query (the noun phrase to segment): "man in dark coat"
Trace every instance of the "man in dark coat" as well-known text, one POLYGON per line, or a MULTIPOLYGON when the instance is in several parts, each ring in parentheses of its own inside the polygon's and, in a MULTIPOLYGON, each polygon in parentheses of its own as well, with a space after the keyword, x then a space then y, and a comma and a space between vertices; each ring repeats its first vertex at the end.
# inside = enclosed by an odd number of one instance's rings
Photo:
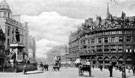
POLYGON ((25 63, 23 69, 23 73, 26 74, 27 74, 27 63, 25 63))
POLYGON ((132 67, 133 74, 135 77, 135 66, 132 67))
POLYGON ((110 77, 112 77, 113 69, 112 63, 111 65, 110 63, 109 69, 110 77))

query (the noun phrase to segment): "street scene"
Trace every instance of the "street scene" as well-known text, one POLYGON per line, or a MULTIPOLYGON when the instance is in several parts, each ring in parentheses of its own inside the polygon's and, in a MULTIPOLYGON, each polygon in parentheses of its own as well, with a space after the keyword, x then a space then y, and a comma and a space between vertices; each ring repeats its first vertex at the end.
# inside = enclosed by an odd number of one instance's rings
MULTIPOLYGON (((22 73, 8 73, 10 72, 6 73, 0 73, 0 77, 5 78, 10 78, 8 77, 13 78, 39 78, 37 77, 42 78, 110 78, 112 77, 108 77, 109 75, 109 71, 107 69, 103 69, 103 71, 99 71, 101 70, 97 68, 92 69, 92 77, 90 77, 88 76, 88 72, 86 72, 85 71, 84 76, 80 77, 78 74, 78 69, 76 68, 60 68, 62 69, 58 72, 56 72, 52 71, 51 66, 49 70, 50 71, 43 71, 45 72, 37 71, 31 71, 27 73, 29 74, 25 75, 22 73)), ((114 69, 113 76, 112 78, 117 78, 121 78, 121 72, 118 72, 120 71, 114 69)), ((127 70, 127 78, 135 78, 132 76, 132 72, 129 73, 127 70)))
POLYGON ((0 0, 0 78, 135 78, 135 0, 0 0))

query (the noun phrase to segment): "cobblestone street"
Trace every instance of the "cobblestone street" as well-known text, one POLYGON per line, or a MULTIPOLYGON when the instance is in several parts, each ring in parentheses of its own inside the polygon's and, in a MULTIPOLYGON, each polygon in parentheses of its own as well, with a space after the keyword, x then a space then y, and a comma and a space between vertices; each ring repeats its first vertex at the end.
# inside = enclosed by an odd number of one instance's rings
MULTIPOLYGON (((0 73, 0 78, 88 78, 88 73, 86 72, 85 71, 84 76, 80 77, 79 77, 78 73, 78 69, 76 68, 62 68, 61 71, 53 71, 52 72, 51 67, 49 71, 42 72, 44 73, 37 71, 32 71, 28 72, 28 74, 27 75, 23 75, 23 73, 0 73)), ((98 68, 94 68, 96 69, 92 69, 92 77, 90 78, 110 78, 109 75, 109 74, 108 70, 104 69, 102 73, 98 68)), ((121 72, 117 71, 119 70, 115 71, 114 69, 113 76, 112 78, 121 78, 121 72)), ((132 72, 130 73, 127 72, 127 74, 126 72, 127 78, 131 78, 135 78, 135 76, 133 77, 132 72)))

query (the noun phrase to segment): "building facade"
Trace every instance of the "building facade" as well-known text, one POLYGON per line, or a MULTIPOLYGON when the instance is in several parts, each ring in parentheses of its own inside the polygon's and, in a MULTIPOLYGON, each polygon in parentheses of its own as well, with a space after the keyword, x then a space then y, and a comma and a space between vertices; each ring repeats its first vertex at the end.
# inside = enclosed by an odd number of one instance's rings
MULTIPOLYGON (((67 46, 65 45, 58 45, 60 46, 55 46, 48 51, 47 54, 47 61, 45 61, 49 64, 53 64, 54 62, 54 58, 57 56, 61 56, 61 57, 65 55, 66 54, 66 50, 67 46)), ((65 60, 60 60, 63 61, 65 60)))
POLYGON ((78 57, 79 59, 79 37, 78 32, 72 32, 69 37, 69 50, 68 59, 70 59, 70 61, 74 62, 78 57))
MULTIPOLYGON (((21 23, 19 19, 20 19, 19 16, 17 20, 16 16, 14 19, 14 15, 13 15, 11 10, 7 2, 5 1, 7 0, 4 0, 0 2, 0 26, 5 36, 4 48, 3 52, 5 53, 6 57, 10 56, 11 58, 12 56, 10 52, 10 45, 13 44, 17 44, 15 43, 23 45, 24 47, 22 52, 29 57, 28 55, 29 49, 30 46, 28 46, 32 44, 31 43, 30 41, 32 40, 29 40, 29 35, 30 37, 29 32, 28 24, 27 22, 21 23)), ((35 48, 36 48, 35 45, 35 43, 33 39, 32 42, 33 40, 32 47, 35 48)), ((33 54, 34 52, 33 57, 34 55, 33 59, 35 59, 35 51, 34 50, 33 54)))
POLYGON ((16 34, 16 31, 17 29, 20 35, 19 43, 24 44, 22 45, 27 46, 27 44, 26 44, 28 40, 27 38, 28 36, 28 28, 27 23, 22 23, 16 20, 12 17, 12 11, 11 11, 9 6, 7 2, 5 0, 1 2, 0 5, 0 25, 4 33, 6 38, 5 45, 5 49, 8 55, 10 44, 15 43, 16 43, 16 36, 15 38, 16 34))
POLYGON ((1 28, 0 30, 0 70, 1 68, 1 67, 3 64, 5 60, 5 56, 6 58, 5 54, 4 50, 5 50, 4 44, 5 40, 5 36, 1 28))
MULTIPOLYGON (((135 64, 135 60, 134 62, 135 56, 135 16, 130 17, 126 17, 126 15, 123 11, 121 17, 117 17, 113 16, 109 13, 108 12, 107 18, 103 19, 99 16, 97 16, 96 21, 92 21, 94 20, 91 18, 85 20, 85 23, 82 24, 76 32, 77 33, 75 36, 72 32, 71 35, 74 35, 73 37, 71 36, 70 37, 74 38, 74 37, 78 36, 76 42, 78 42, 79 52, 77 49, 76 53, 79 53, 79 57, 83 60, 90 59, 92 64, 97 66, 101 65, 106 66, 110 64, 110 62, 114 64, 121 65, 123 64, 123 61, 126 62, 126 65, 131 65, 135 64)), ((73 46, 75 42, 69 39, 69 53, 73 55, 73 56, 73 57, 77 57, 76 56, 72 54, 75 52, 73 51, 75 50, 71 50, 71 46, 73 48, 73 46)))

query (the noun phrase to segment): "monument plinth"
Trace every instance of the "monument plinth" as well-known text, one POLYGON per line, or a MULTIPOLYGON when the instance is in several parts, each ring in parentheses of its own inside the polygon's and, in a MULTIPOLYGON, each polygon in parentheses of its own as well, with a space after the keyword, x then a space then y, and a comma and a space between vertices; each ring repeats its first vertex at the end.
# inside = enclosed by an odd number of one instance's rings
POLYGON ((16 60, 16 62, 22 62, 24 59, 24 50, 23 52, 24 45, 17 43, 13 43, 15 44, 10 44, 10 51, 11 55, 12 55, 14 56, 10 59, 16 60))

